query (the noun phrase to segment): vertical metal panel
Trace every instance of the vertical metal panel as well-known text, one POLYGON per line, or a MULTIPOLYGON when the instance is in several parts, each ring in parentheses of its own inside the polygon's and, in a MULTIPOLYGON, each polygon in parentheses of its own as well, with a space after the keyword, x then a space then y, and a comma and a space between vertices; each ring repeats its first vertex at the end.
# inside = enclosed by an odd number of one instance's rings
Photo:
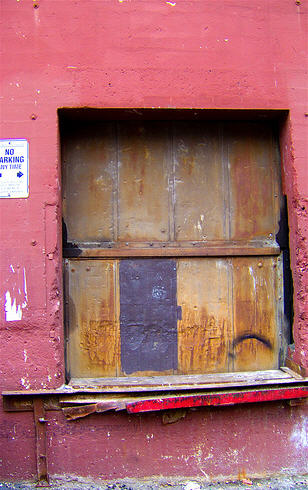
POLYGON ((234 338, 233 342, 234 370, 239 371, 266 369, 272 369, 278 367, 278 339, 279 327, 277 323, 278 295, 279 286, 278 282, 279 274, 278 259, 271 257, 240 257, 232 259, 233 267, 233 290, 234 312, 234 338))
POLYGON ((120 314, 121 336, 121 357, 122 369, 125 374, 137 373, 146 374, 153 371, 157 374, 168 370, 172 373, 177 367, 177 337, 176 292, 176 262, 171 259, 145 259, 127 260, 120 261, 120 314))
POLYGON ((119 241, 145 241, 150 240, 169 241, 169 222, 168 209, 169 197, 168 193, 169 179, 170 149, 168 138, 168 123, 160 121, 153 121, 119 123, 119 133, 118 137, 119 153, 119 241))
POLYGON ((224 204, 225 186, 222 153, 222 143, 220 135, 220 125, 216 123, 209 123, 190 121, 182 121, 174 124, 175 191, 175 232, 176 240, 217 240, 226 238, 226 219, 229 215, 225 213, 224 204))
POLYGON ((273 164, 276 158, 273 143, 272 131, 270 127, 251 123, 236 123, 231 126, 226 124, 225 132, 228 148, 230 171, 230 217, 231 223, 230 238, 238 240, 244 239, 265 238, 274 240, 277 218, 274 208, 274 178, 273 164))
POLYGON ((107 260, 68 260, 69 296, 68 316, 69 326, 68 358, 70 374, 75 377, 92 376, 116 376, 119 370, 118 365, 120 343, 119 338, 119 327, 117 307, 118 296, 117 261, 107 260))
POLYGON ((116 159, 116 151, 113 124, 107 123, 83 126, 76 129, 72 128, 69 134, 64 138, 63 147, 63 216, 67 229, 67 240, 71 242, 108 241, 113 240, 113 204, 112 200, 113 194, 113 176, 116 159))
POLYGON ((178 303, 182 310, 182 319, 178 322, 179 336, 179 348, 178 352, 179 360, 179 374, 186 374, 228 371, 228 342, 232 334, 231 327, 231 289, 230 264, 228 259, 201 258, 199 259, 179 259, 177 267, 177 293, 178 303))

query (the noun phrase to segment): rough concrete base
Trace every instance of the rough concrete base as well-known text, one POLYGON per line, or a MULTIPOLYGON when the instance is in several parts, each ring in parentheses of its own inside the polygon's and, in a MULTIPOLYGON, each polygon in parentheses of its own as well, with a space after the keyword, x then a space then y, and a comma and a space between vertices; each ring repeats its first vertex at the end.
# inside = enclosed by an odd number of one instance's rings
MULTIPOLYGON (((245 479, 236 481, 210 482, 199 479, 190 479, 154 480, 137 480, 127 479, 108 481, 95 482, 83 479, 73 478, 58 479, 50 482, 50 486, 44 486, 43 488, 50 488, 54 490, 72 489, 77 490, 167 490, 203 490, 207 489, 218 490, 256 489, 261 490, 269 490, 308 489, 308 475, 299 475, 297 476, 288 476, 259 479, 245 479)), ((35 483, 26 482, 22 483, 20 482, 16 483, 2 482, 0 485, 0 489, 5 489, 18 490, 25 489, 42 488, 35 483)))

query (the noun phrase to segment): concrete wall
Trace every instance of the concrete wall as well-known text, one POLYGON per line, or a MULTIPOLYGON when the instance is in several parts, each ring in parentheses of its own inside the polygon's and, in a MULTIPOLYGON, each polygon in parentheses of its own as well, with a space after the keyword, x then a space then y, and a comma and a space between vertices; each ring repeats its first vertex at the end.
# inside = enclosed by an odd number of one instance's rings
MULTIPOLYGON (((294 285, 294 333, 295 345, 294 360, 308 367, 308 201, 307 128, 308 124, 307 69, 307 5, 306 1, 282 0, 163 1, 159 0, 2 0, 0 27, 2 49, 1 138, 26 138, 30 145, 30 195, 28 199, 0 199, 1 227, 0 283, 1 355, 1 389, 51 388, 60 386, 64 381, 60 219, 60 167, 57 111, 58 107, 172 107, 266 109, 290 109, 290 115, 281 132, 281 149, 283 158, 284 190, 288 194, 291 256, 294 285), (19 321, 6 321, 4 303, 7 290, 22 305, 26 274, 28 302, 19 321)), ((129 476, 171 475, 202 476, 235 475, 244 470, 249 474, 268 474, 278 472, 304 472, 308 470, 307 409, 278 403, 264 405, 201 410, 189 413, 176 424, 162 425, 160 414, 137 416, 118 414, 94 416, 68 424, 59 413, 49 412, 48 439, 50 474, 71 474, 107 478, 129 476)), ((34 429, 31 413, 1 413, 0 430, 1 454, 0 477, 10 479, 32 478, 35 474, 34 429)))

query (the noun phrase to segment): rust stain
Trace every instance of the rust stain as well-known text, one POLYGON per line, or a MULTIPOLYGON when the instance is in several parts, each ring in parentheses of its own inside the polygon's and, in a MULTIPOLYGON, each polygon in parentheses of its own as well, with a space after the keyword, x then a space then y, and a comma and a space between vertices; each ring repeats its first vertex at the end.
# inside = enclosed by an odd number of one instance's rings
POLYGON ((111 321, 106 321, 98 320, 100 321, 90 320, 81 326, 80 345, 81 349, 88 352, 89 360, 97 364, 97 363, 101 365, 103 369, 115 364, 115 351, 107 346, 114 338, 116 327, 116 323, 111 321))
POLYGON ((115 161, 116 149, 113 143, 113 128, 111 123, 72 127, 62 140, 63 172, 63 186, 64 190, 63 201, 63 217, 67 227, 68 242, 83 242, 94 240, 98 241, 105 240, 112 240, 113 234, 112 209, 113 178, 110 169, 110 162, 115 161))
POLYGON ((119 323, 116 304, 117 300, 117 262, 104 260, 96 261, 87 260, 83 261, 75 260, 70 275, 69 339, 68 359, 72 376, 89 376, 89 374, 96 376, 115 376, 118 371, 119 343, 119 323))
POLYGON ((168 154, 167 123, 146 121, 143 125, 145 130, 140 133, 140 123, 133 123, 128 126, 124 124, 119 124, 119 136, 118 141, 120 157, 119 178, 119 199, 118 203, 119 215, 119 240, 136 242, 149 240, 160 241, 166 240, 165 230, 169 230, 168 219, 168 154), (128 148, 122 152, 121 148, 128 148))
POLYGON ((229 150, 230 174, 230 187, 231 207, 230 211, 231 229, 231 239, 244 239, 263 238, 274 239, 278 218, 274 201, 274 180, 276 176, 273 141, 271 128, 261 128, 253 124, 243 126, 239 123, 236 130, 230 132, 228 146, 229 150))
POLYGON ((220 260, 212 259, 179 259, 177 268, 178 292, 178 303, 182 308, 182 318, 178 323, 178 341, 179 373, 184 374, 194 373, 221 372, 228 370, 227 339, 230 334, 228 271, 227 261, 222 267, 220 260))
POLYGON ((221 240, 226 238, 224 228, 224 201, 222 197, 225 193, 221 157, 222 151, 219 139, 219 125, 214 124, 210 126, 194 122, 182 122, 174 123, 175 178, 175 187, 174 218, 176 234, 176 240, 221 240))
POLYGON ((192 310, 183 306, 183 316, 179 328, 179 356, 183 373, 193 373, 212 372, 217 369, 217 364, 220 362, 226 348, 225 335, 225 320, 220 318, 216 319, 213 315, 207 315, 206 308, 203 307, 198 310, 192 310))
POLYGON ((185 409, 175 409, 175 410, 164 412, 162 416, 162 422, 164 425, 171 424, 175 423, 182 419, 186 417, 187 413, 187 410, 185 409))
POLYGON ((265 369, 273 369, 277 367, 278 336, 277 311, 277 267, 273 267, 273 263, 277 263, 277 259, 270 257, 262 257, 262 267, 259 267, 260 257, 249 258, 232 258, 233 267, 234 285, 233 291, 234 301, 234 368, 239 371, 265 369), (238 343, 236 339, 243 339, 238 343))
POLYGON ((185 170, 185 172, 187 176, 191 176, 195 167, 195 163, 196 164, 194 155, 189 155, 191 156, 182 156, 181 161, 185 170))
POLYGON ((69 407, 65 407, 61 409, 68 421, 74 420, 85 417, 94 413, 101 413, 112 410, 116 410, 116 411, 125 409, 126 405, 124 401, 120 400, 103 400, 105 401, 100 401, 96 403, 80 405, 69 407))

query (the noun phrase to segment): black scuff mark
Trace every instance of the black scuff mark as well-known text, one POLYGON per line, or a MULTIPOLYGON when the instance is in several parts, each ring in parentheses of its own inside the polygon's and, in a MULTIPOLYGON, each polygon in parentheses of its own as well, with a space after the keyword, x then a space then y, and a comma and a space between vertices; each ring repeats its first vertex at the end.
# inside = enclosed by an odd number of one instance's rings
MULTIPOLYGON (((254 339, 260 342, 266 347, 271 350, 273 349, 273 346, 271 342, 265 337, 259 334, 243 333, 235 338, 232 343, 232 350, 233 350, 242 342, 246 340, 249 340, 254 339)), ((228 354, 230 358, 235 358, 235 354, 230 350, 229 354, 228 354)))

